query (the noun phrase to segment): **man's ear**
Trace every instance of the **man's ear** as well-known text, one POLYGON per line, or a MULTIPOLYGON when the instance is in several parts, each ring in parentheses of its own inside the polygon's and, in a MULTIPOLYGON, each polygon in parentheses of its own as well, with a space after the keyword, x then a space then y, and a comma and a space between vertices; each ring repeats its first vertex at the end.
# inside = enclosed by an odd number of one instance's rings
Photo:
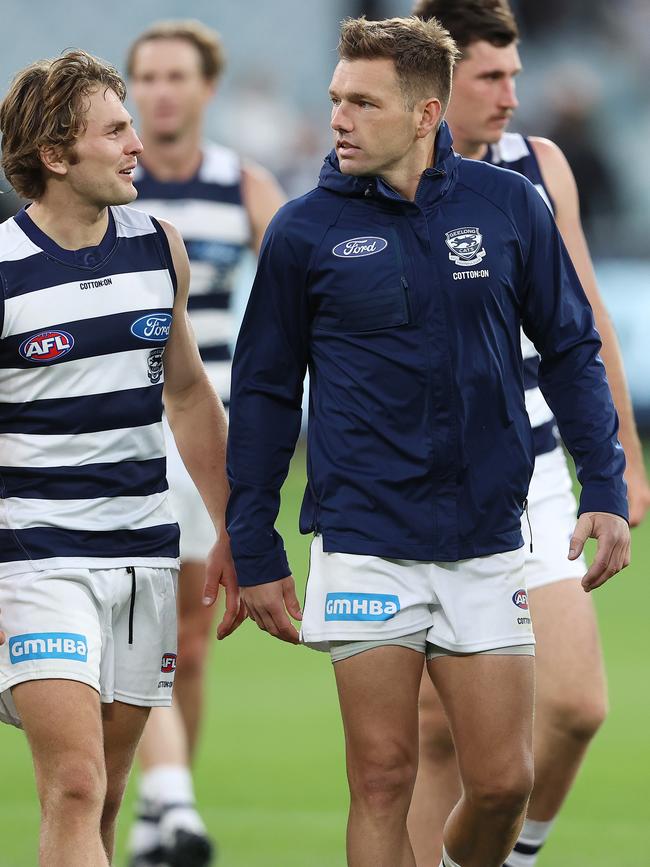
POLYGON ((442 111, 442 107, 440 101, 436 98, 429 98, 424 101, 420 109, 421 113, 417 131, 417 138, 424 138, 437 128, 441 119, 442 111))
POLYGON ((59 147, 50 146, 39 149, 39 157, 45 168, 54 174, 62 176, 66 175, 68 170, 69 160, 66 159, 63 148, 59 147))

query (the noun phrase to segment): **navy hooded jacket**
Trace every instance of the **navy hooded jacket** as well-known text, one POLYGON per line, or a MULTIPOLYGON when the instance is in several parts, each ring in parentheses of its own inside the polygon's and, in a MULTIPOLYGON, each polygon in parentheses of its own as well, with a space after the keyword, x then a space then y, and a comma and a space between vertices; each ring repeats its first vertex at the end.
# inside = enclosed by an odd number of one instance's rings
POLYGON ((308 481, 300 518, 300 531, 322 533, 324 550, 430 561, 452 561, 515 549, 522 544, 520 521, 534 462, 532 434, 525 407, 520 336, 521 325, 541 355, 539 382, 575 462, 582 489, 580 511, 605 511, 628 518, 623 453, 617 438, 617 420, 599 354, 600 344, 591 311, 549 210, 532 184, 519 174, 455 155, 445 123, 437 135, 434 165, 423 173, 414 202, 404 199, 380 178, 342 175, 334 152, 325 161, 317 189, 281 208, 268 228, 235 354, 232 377, 228 470, 232 490, 228 508, 228 529, 241 586, 275 581, 291 574, 281 539, 274 528, 283 483, 300 429, 303 379, 309 368, 308 481))

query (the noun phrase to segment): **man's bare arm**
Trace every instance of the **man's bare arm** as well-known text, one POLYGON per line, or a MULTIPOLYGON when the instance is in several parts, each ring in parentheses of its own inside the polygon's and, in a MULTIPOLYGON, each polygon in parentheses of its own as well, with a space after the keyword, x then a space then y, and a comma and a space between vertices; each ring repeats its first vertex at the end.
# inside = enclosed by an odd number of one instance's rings
POLYGON ((619 437, 626 455, 627 467, 625 476, 627 480, 631 527, 640 524, 650 506, 650 488, 646 474, 641 443, 637 432, 618 340, 612 323, 598 288, 593 265, 581 224, 578 193, 573 173, 561 150, 551 141, 541 138, 530 138, 531 143, 540 166, 544 180, 553 200, 556 221, 581 283, 592 307, 596 325, 602 340, 602 356, 620 424, 619 437))
POLYGON ((242 168, 242 192, 243 202, 247 212, 252 232, 252 241, 251 246, 257 256, 259 251, 266 228, 278 209, 283 205, 286 199, 279 185, 271 173, 257 164, 248 162, 242 168))

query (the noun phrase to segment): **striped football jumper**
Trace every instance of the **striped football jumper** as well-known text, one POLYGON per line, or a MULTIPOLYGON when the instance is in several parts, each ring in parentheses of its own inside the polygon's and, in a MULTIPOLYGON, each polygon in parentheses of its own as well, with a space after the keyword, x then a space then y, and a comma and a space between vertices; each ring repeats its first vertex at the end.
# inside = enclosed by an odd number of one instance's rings
MULTIPOLYGON (((526 407, 529 417, 534 439, 534 448, 536 456, 553 451, 559 443, 559 436, 554 416, 543 396, 538 384, 538 373, 540 358, 534 345, 522 331, 521 336, 524 365, 524 383, 526 407)), ((555 213, 550 194, 545 186, 537 159, 527 139, 518 133, 504 133, 498 143, 490 146, 484 160, 492 164, 515 171, 527 178, 537 189, 551 212, 555 213)))
POLYGON ((154 219, 130 207, 111 207, 107 232, 99 245, 74 251, 62 249, 37 227, 24 209, 0 226, 0 575, 58 568, 109 568, 125 566, 178 567, 179 531, 167 504, 166 460, 162 425, 163 352, 170 332, 176 280, 166 235, 154 219))
POLYGON ((229 399, 230 385, 231 344, 236 334, 236 325, 231 306, 238 268, 251 243, 252 236, 248 216, 242 200, 240 158, 234 151, 212 143, 203 143, 201 164, 194 178, 181 182, 156 180, 142 164, 137 167, 134 183, 138 191, 138 207, 160 219, 168 220, 174 224, 183 238, 190 261, 191 276, 188 309, 202 359, 209 377, 227 408, 229 399))

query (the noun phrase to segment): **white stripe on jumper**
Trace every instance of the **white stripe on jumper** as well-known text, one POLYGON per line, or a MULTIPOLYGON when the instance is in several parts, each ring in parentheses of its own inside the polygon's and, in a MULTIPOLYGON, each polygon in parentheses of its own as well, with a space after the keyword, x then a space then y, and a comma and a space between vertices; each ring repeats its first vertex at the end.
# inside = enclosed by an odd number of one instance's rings
POLYGON ((76 531, 99 531, 136 530, 174 522, 166 491, 147 496, 112 497, 72 500, 63 499, 59 500, 12 498, 0 499, 0 511, 4 506, 9 529, 17 530, 52 527, 76 531))
POLYGON ((142 199, 141 207, 158 219, 163 219, 173 223, 185 240, 202 240, 233 244, 247 244, 250 239, 250 228, 246 211, 240 204, 213 202, 194 199, 174 200, 142 199))
MULTIPOLYGON (((0 403, 27 402, 43 399, 60 399, 78 397, 122 391, 151 385, 148 376, 148 357, 152 351, 150 347, 126 352, 80 359, 57 365, 37 367, 30 369, 10 368, 0 369, 0 403)), ((159 383, 164 382, 161 375, 159 383)))
POLYGON ((133 311, 172 307, 174 302, 173 286, 167 269, 152 271, 133 272, 106 276, 112 280, 112 285, 95 289, 81 290, 80 285, 84 279, 23 294, 5 301, 5 319, 2 337, 43 329, 71 321, 84 320, 133 311))
POLYGON ((114 463, 131 460, 145 460, 165 457, 165 452, 162 423, 158 422, 147 426, 68 435, 4 434, 0 438, 0 466, 23 467, 28 471, 37 467, 70 467, 103 462, 114 463))
POLYGON ((553 419, 553 414, 544 397, 540 389, 537 387, 526 390, 524 394, 527 412, 530 420, 531 427, 535 428, 553 419))

